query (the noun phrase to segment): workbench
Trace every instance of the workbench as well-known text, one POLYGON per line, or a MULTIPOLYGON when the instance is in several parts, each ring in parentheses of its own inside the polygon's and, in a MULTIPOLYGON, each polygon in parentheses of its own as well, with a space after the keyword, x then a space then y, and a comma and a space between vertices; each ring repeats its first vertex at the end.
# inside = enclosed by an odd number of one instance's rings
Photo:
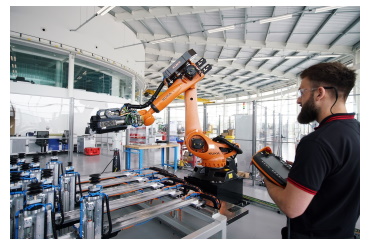
POLYGON ((178 151, 179 145, 177 144, 171 143, 170 144, 166 144, 144 145, 125 145, 126 159, 126 168, 127 170, 131 169, 131 154, 139 154, 139 169, 143 169, 144 150, 151 149, 161 149, 161 163, 162 167, 167 166, 173 167, 176 172, 177 170, 178 155, 178 151), (165 149, 167 148, 172 148, 174 151, 174 164, 172 165, 168 163, 165 163, 165 149))

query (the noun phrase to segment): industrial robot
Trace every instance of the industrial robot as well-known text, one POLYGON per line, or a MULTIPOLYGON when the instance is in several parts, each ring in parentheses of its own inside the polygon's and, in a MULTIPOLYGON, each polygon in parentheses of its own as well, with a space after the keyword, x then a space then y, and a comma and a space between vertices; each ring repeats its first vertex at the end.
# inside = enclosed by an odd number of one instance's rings
POLYGON ((236 155, 243 153, 239 145, 230 142, 222 136, 218 136, 212 139, 205 135, 201 127, 198 114, 197 95, 197 83, 203 79, 206 73, 213 69, 210 64, 205 65, 207 61, 203 58, 194 63, 193 60, 197 54, 192 48, 186 52, 164 71, 163 76, 163 80, 151 98, 145 103, 141 105, 124 104, 122 108, 118 108, 99 110, 96 115, 92 116, 90 120, 90 128, 97 133, 103 133, 122 130, 126 129, 128 125, 143 125, 148 126, 154 123, 155 119, 153 114, 158 113, 165 108, 178 96, 184 93, 185 97, 185 145, 190 152, 201 159, 200 165, 196 166, 190 175, 184 178, 188 182, 199 187, 203 190, 213 194, 222 200, 236 204, 243 204, 243 179, 237 176, 237 167, 235 161, 236 155), (159 92, 166 86, 168 88, 159 96, 159 92))

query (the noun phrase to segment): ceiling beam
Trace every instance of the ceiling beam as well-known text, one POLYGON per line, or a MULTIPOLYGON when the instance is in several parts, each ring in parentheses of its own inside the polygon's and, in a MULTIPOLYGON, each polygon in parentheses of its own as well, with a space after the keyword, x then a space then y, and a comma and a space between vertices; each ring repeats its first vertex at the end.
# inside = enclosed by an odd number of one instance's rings
POLYGON ((200 29, 202 33, 206 40, 208 37, 207 32, 205 31, 203 23, 199 14, 196 14, 196 16, 198 20, 199 23, 198 23, 200 27, 200 29))
MULTIPOLYGON (((329 48, 329 45, 310 45, 308 48, 306 44, 291 43, 287 44, 283 42, 276 42, 270 41, 266 43, 263 41, 247 40, 245 43, 244 40, 227 38, 225 41, 223 38, 214 38, 208 37, 207 40, 202 37, 196 37, 194 36, 186 37, 186 35, 179 36, 172 36, 173 40, 171 42, 182 44, 199 45, 210 45, 232 47, 241 47, 257 49, 272 49, 290 52, 294 51, 303 52, 307 51, 320 53, 321 52, 331 52, 339 54, 348 54, 352 53, 352 45, 334 46, 329 48)), ((145 33, 138 33, 137 36, 140 39, 145 41, 165 38, 169 38, 164 35, 156 35, 156 36, 145 33)), ((127 46, 123 46, 118 48, 123 48, 127 46)), ((136 45, 141 45, 141 42, 136 45)), ((131 44, 126 47, 132 46, 131 44)))
POLYGON ((248 17, 247 12, 247 8, 245 8, 244 23, 245 21, 244 28, 244 41, 246 44, 247 40, 247 23, 246 25, 248 17))
POLYGON ((137 37, 138 33, 130 24, 129 24, 125 21, 121 22, 128 27, 137 37))
POLYGON ((314 54, 310 56, 309 56, 303 60, 292 66, 283 72, 284 74, 293 69, 294 68, 295 68, 306 62, 310 60, 314 57, 320 54, 314 54))
MULTIPOLYGON (((240 48, 239 49, 237 53, 234 58, 236 58, 237 59, 241 52, 243 48, 242 47, 240 48)), ((233 60, 232 63, 233 63, 237 60, 233 60)))
POLYGON ((333 47, 340 39, 344 36, 356 25, 360 22, 360 17, 358 17, 355 21, 350 24, 342 33, 343 34, 341 34, 335 38, 335 39, 331 44, 330 42, 329 48, 333 47))
POLYGON ((115 20, 120 22, 126 20, 124 21, 140 20, 163 17, 183 15, 197 14, 225 10, 229 10, 242 8, 246 8, 249 6, 243 6, 239 7, 235 6, 230 7, 224 6, 193 6, 195 7, 187 6, 172 6, 169 8, 166 6, 159 6, 157 7, 151 8, 149 12, 147 10, 143 9, 136 10, 131 12, 117 13, 115 15, 115 20))
POLYGON ((304 17, 304 10, 305 11, 307 7, 306 6, 302 8, 302 12, 303 11, 301 14, 299 14, 298 18, 293 27, 290 33, 285 42, 287 44, 288 44, 290 39, 295 31, 295 30, 302 19, 303 15, 304 17))
MULTIPOLYGON (((224 25, 225 27, 224 23, 222 13, 223 12, 219 11, 219 15, 222 28, 224 25)), ((222 31, 223 36, 226 41, 226 31, 222 31)))
POLYGON ((154 37, 154 33, 151 29, 144 21, 140 20, 138 21, 141 23, 154 37))
POLYGON ((320 32, 330 20, 333 16, 337 13, 338 9, 336 9, 331 12, 331 13, 324 21, 320 26, 314 33, 314 34, 307 43, 307 46, 309 46, 314 39, 318 36, 320 32))
POLYGON ((132 14, 132 11, 129 7, 125 6, 120 6, 120 8, 124 9, 126 11, 131 14, 132 14))
POLYGON ((246 67, 248 64, 252 59, 254 57, 260 52, 260 49, 256 49, 255 51, 250 57, 244 64, 246 67))
POLYGON ((156 20, 165 31, 169 37, 173 36, 171 34, 161 21, 157 18, 155 18, 156 20))
MULTIPOLYGON (((268 23, 268 27, 265 37, 265 44, 267 42, 267 38, 270 31, 271 23, 272 22, 268 23)), ((276 7, 274 5, 273 10, 272 17, 275 16, 276 7)))
MULTIPOLYGON (((260 72, 266 75, 283 76, 286 78, 294 79, 296 78, 295 74, 291 74, 289 73, 283 74, 282 72, 278 71, 271 71, 267 69, 260 68, 252 66, 246 66, 242 64, 238 63, 235 63, 231 64, 227 62, 219 62, 215 59, 209 59, 205 58, 207 59, 207 63, 211 64, 214 68, 212 69, 214 70, 217 68, 225 68, 245 70, 253 72, 260 72)), ((180 57, 184 54, 182 53, 175 53, 171 51, 155 49, 156 48, 147 48, 146 51, 147 54, 157 55, 157 56, 161 55, 163 57, 176 58, 180 57)), ((163 66, 167 67, 171 65, 170 63, 164 61, 160 61, 155 64, 158 66, 163 66)))
MULTIPOLYGON (((280 63, 276 64, 272 69, 271 67, 271 71, 275 70, 277 68, 289 60, 290 59, 283 59, 280 63)), ((298 54, 298 52, 294 52, 289 55, 290 56, 294 56, 298 54)))
MULTIPOLYGON (((258 67, 259 68, 260 68, 270 60, 267 59, 263 61, 263 63, 262 61, 258 67)), ((270 55, 268 56, 272 56, 272 57, 276 55, 279 51, 277 50, 275 51, 270 55)))
MULTIPOLYGON (((184 33, 188 33, 188 32, 184 26, 183 25, 181 21, 180 21, 178 16, 176 16, 176 19, 178 23, 181 27, 183 29, 184 33)), ((188 39, 189 39, 189 35, 186 35, 188 39)))

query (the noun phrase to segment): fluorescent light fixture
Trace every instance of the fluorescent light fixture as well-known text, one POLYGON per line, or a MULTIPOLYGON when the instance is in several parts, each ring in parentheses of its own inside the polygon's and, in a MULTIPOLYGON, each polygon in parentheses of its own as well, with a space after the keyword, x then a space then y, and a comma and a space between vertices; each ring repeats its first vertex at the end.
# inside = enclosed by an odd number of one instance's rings
POLYGON ((98 15, 102 15, 102 16, 104 15, 114 8, 116 6, 105 6, 99 10, 96 14, 98 15))
POLYGON ((263 60, 277 58, 275 57, 254 57, 251 59, 256 60, 263 60))
POLYGON ((318 13, 327 11, 340 8, 345 7, 346 6, 327 6, 329 7, 324 7, 315 9, 315 13, 318 13))
POLYGON ((235 28, 235 26, 233 25, 230 26, 222 27, 208 30, 208 33, 214 33, 223 31, 227 30, 231 30, 235 28))
POLYGON ((241 78, 245 79, 252 78, 249 76, 236 76, 237 78, 241 78))
POLYGON ((259 79, 268 80, 272 78, 270 78, 257 78, 259 79))
POLYGON ((213 74, 210 76, 217 77, 225 77, 227 75, 221 75, 213 74))
POLYGON ((289 14, 285 15, 274 17, 269 18, 261 20, 260 21, 259 23, 262 24, 271 22, 283 20, 292 18, 292 14, 289 14))
POLYGON ((152 44, 156 44, 166 42, 172 41, 172 38, 167 38, 165 39, 157 40, 149 42, 152 44))
POLYGON ((291 79, 281 78, 276 79, 278 80, 287 81, 291 79))
POLYGON ((218 61, 230 61, 237 60, 237 58, 222 58, 218 59, 218 61))
POLYGON ((315 57, 322 58, 327 58, 334 57, 338 57, 341 55, 337 55, 334 54, 330 55, 320 55, 315 57))
POLYGON ((305 58, 308 56, 285 56, 285 59, 300 59, 305 58))
POLYGON ((103 12, 101 13, 101 17, 102 16, 106 14, 114 8, 116 6, 111 6, 103 12))

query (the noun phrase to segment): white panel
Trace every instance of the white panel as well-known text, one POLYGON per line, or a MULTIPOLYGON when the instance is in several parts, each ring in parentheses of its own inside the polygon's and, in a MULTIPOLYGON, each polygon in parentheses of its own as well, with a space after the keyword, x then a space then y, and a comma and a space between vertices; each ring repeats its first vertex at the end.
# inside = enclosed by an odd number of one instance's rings
POLYGON ((145 54, 144 48, 140 41, 136 38, 135 34, 122 23, 116 22, 111 15, 97 16, 76 31, 69 31, 77 28, 95 14, 99 7, 93 7, 83 6, 59 7, 55 6, 49 7, 36 7, 12 6, 10 9, 10 30, 31 35, 61 43, 85 50, 105 57, 122 64, 134 70, 140 75, 144 76, 144 63, 140 62, 136 62, 136 60, 144 60, 145 54), (124 45, 136 44, 141 44, 121 49, 113 49, 124 45), (45 31, 41 30, 45 27, 45 31))

